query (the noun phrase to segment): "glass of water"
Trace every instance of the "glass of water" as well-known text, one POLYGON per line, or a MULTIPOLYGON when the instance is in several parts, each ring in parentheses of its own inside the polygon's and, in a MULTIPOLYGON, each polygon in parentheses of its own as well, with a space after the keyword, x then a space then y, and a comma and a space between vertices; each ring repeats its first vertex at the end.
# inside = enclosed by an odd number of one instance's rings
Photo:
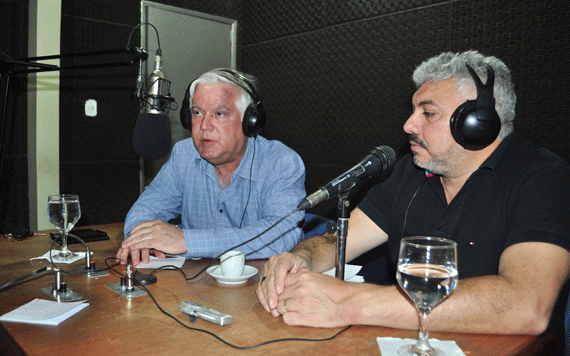
POLYGON ((80 205, 78 195, 64 194, 59 195, 50 195, 48 198, 48 220, 55 225, 61 236, 61 251, 51 257, 54 262, 65 262, 70 260, 76 255, 68 250, 67 242, 68 232, 72 229, 79 219, 81 215, 80 205))
POLYGON ((457 263, 456 242, 447 239, 434 237, 413 236, 401 239, 397 272, 397 281, 400 286, 415 304, 419 314, 420 324, 419 337, 415 344, 402 346, 398 351, 401 356, 445 356, 444 352, 431 346, 428 340, 428 320, 432 309, 449 296, 456 287, 458 278, 457 263))

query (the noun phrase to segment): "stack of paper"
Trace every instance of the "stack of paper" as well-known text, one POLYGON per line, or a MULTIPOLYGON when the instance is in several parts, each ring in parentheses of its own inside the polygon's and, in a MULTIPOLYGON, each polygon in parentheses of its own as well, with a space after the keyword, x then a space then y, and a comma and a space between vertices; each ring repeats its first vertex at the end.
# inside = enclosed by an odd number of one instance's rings
POLYGON ((40 299, 36 299, 12 311, 7 313, 0 317, 0 321, 29 323, 47 325, 57 325, 83 309, 89 305, 86 301, 62 303, 40 299))
POLYGON ((149 262, 145 264, 146 263, 141 263, 136 266, 136 268, 141 269, 156 269, 164 266, 171 265, 180 268, 182 267, 185 261, 185 256, 168 256, 164 259, 158 258, 154 256, 150 256, 149 262))
MULTIPOLYGON (((345 265, 344 276, 344 280, 348 282, 355 282, 360 283, 364 282, 364 277, 362 276, 357 275, 357 274, 363 266, 347 264, 345 265)), ((336 276, 336 267, 328 271, 324 272, 324 274, 331 276, 336 276)))

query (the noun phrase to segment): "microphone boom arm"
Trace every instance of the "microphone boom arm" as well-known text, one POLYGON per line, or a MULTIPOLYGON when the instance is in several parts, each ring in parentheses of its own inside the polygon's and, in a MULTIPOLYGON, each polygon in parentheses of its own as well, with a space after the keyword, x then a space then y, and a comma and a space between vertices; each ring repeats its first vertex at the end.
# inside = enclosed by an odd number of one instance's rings
POLYGON ((81 53, 63 54, 15 59, 8 59, 0 60, 0 80, 2 99, 0 118, 0 186, 2 186, 2 178, 6 153, 6 148, 4 144, 5 129, 7 120, 7 106, 11 75, 22 74, 79 69, 114 67, 134 65, 141 63, 147 59, 148 55, 142 48, 134 47, 124 47, 124 48, 108 50, 85 52, 81 53), (42 63, 37 63, 37 61, 65 58, 88 57, 115 54, 121 53, 130 53, 135 56, 128 62, 115 62, 68 66, 59 66, 42 63), (16 66, 23 67, 28 67, 25 69, 16 69, 16 66))
POLYGON ((98 68, 136 65, 140 62, 144 61, 148 58, 148 54, 143 49, 136 47, 125 47, 125 48, 97 51, 52 55, 26 58, 14 60, 1 60, 0 64, 5 62, 17 65, 42 67, 41 68, 20 70, 11 70, 9 74, 23 74, 50 71, 57 71, 77 69, 81 69, 98 68), (116 62, 98 63, 82 65, 59 66, 51 65, 45 65, 41 63, 34 63, 37 61, 66 58, 89 57, 114 54, 119 54, 122 53, 130 53, 135 56, 128 62, 116 62))

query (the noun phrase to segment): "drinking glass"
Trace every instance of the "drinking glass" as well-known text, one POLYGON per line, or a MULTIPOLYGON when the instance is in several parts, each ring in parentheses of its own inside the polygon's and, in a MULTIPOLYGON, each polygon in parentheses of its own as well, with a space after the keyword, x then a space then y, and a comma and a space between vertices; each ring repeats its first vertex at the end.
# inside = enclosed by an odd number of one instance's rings
POLYGON ((61 251, 51 257, 54 262, 65 262, 70 260, 77 255, 68 250, 67 241, 68 233, 74 226, 79 219, 81 215, 80 205, 78 195, 64 194, 59 195, 50 195, 48 198, 48 220, 55 225, 61 236, 61 251))
POLYGON ((400 245, 397 273, 397 281, 400 286, 414 303, 418 311, 420 322, 419 337, 415 344, 402 346, 398 351, 401 356, 416 356, 420 355, 445 356, 443 351, 432 347, 428 341, 428 319, 433 308, 449 296, 456 287, 458 278, 456 250, 456 242, 447 239, 434 237, 415 236, 403 238, 400 245))

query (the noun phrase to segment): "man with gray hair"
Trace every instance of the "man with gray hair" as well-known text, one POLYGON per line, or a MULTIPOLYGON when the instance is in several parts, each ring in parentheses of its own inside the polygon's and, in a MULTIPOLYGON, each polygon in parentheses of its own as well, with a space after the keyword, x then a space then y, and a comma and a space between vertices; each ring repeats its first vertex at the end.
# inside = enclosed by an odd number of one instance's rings
MULTIPOLYGON (((350 215, 347 234, 346 261, 351 260, 384 243, 388 244, 392 261, 396 264, 401 238, 409 236, 432 236, 450 239, 457 242, 459 282, 453 294, 434 310, 430 318, 430 330, 468 333, 539 334, 547 328, 558 296, 570 275, 570 167, 564 160, 548 151, 516 140, 512 132, 516 98, 510 72, 504 63, 495 57, 486 57, 475 51, 444 53, 423 62, 412 75, 418 89, 412 97, 413 112, 402 127, 409 136, 411 152, 396 163, 390 175, 371 189, 366 197, 350 215)), ((281 316, 287 324, 321 327, 336 327, 355 324, 377 325, 407 329, 418 329, 418 317, 414 304, 394 285, 382 285, 347 283, 320 273, 335 266, 336 235, 326 234, 302 241, 291 251, 273 257, 264 265, 256 293, 263 307, 274 316, 281 316)))
MULTIPOLYGON (((230 69, 221 68, 207 72, 190 84, 181 112, 181 120, 184 126, 191 129, 192 137, 176 143, 169 159, 130 210, 125 221, 125 240, 116 256, 124 264, 130 255, 133 265, 148 262, 150 253, 163 259, 166 254, 186 254, 186 258, 199 257, 215 257, 227 250, 256 236, 294 210, 304 196, 305 167, 299 155, 279 141, 270 141, 258 135, 265 121, 264 112, 252 77, 230 69), (179 215, 181 219, 181 227, 168 223, 179 215)), ((291 249, 302 237, 303 212, 296 212, 265 234, 240 248, 250 258, 265 258, 291 249)))

